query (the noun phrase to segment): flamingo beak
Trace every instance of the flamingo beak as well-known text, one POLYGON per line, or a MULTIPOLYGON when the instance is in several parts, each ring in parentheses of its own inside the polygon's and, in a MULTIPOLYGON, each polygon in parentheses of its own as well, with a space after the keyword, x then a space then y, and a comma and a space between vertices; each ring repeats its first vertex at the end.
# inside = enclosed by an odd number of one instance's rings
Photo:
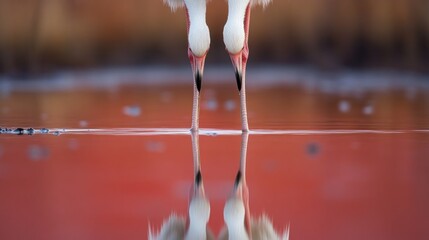
POLYGON ((235 71, 235 75, 238 89, 241 93, 242 83, 243 67, 243 51, 240 51, 240 52, 236 54, 231 54, 230 52, 230 57, 235 71))
POLYGON ((241 171, 240 170, 237 174, 234 185, 233 193, 232 196, 237 198, 241 200, 243 200, 243 184, 241 171))
POLYGON ((202 78, 203 76, 205 61, 207 53, 202 56, 197 56, 190 50, 192 49, 188 49, 188 57, 189 57, 192 68, 194 74, 194 78, 195 82, 198 92, 202 91, 201 90, 202 78))
POLYGON ((249 201, 248 203, 249 198, 249 194, 247 185, 241 171, 238 171, 235 181, 232 196, 234 198, 236 198, 242 201, 245 207, 245 217, 244 221, 245 227, 249 235, 251 236, 250 225, 250 218, 249 201))
POLYGON ((202 180, 202 176, 200 171, 198 171, 196 175, 194 185, 193 194, 192 198, 205 198, 205 193, 203 184, 202 180))

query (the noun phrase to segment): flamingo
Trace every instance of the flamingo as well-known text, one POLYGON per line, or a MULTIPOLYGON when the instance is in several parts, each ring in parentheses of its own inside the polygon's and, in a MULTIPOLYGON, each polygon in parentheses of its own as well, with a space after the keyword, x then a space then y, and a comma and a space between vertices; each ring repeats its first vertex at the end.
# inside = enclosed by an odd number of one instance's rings
POLYGON ((153 233, 151 228, 149 225, 148 240, 204 240, 214 240, 215 238, 213 234, 207 225, 210 215, 210 205, 208 199, 205 194, 202 178, 199 156, 199 147, 198 134, 193 131, 192 136, 193 155, 194 163, 194 180, 191 192, 191 199, 189 204, 188 219, 173 214, 163 223, 159 233, 153 233))
POLYGON ((249 205, 249 190, 246 181, 246 161, 248 137, 248 133, 242 133, 242 144, 239 170, 236 177, 232 194, 226 202, 224 208, 224 220, 226 224, 226 228, 224 227, 220 233, 218 239, 223 240, 246 240, 250 239, 259 240, 289 240, 289 227, 280 235, 275 230, 272 223, 266 215, 263 215, 257 219, 251 219, 249 205))
POLYGON ((206 8, 207 0, 162 0, 169 5, 172 10, 175 10, 180 7, 185 7, 186 11, 187 28, 188 38, 188 57, 190 61, 194 77, 193 98, 192 123, 191 128, 192 133, 199 130, 199 100, 206 56, 210 46, 210 33, 206 21, 206 8))
POLYGON ((246 102, 245 81, 246 66, 249 54, 248 41, 249 34, 250 14, 252 6, 261 5, 265 7, 272 0, 228 0, 228 16, 227 21, 224 27, 223 36, 225 46, 230 56, 235 72, 236 81, 240 96, 241 111, 242 131, 245 132, 249 131, 246 102))

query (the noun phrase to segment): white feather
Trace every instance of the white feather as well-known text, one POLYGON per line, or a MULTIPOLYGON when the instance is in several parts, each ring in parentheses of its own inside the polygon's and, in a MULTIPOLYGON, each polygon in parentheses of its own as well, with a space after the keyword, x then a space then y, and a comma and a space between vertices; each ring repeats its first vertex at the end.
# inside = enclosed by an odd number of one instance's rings
POLYGON ((169 5, 172 10, 173 11, 174 11, 179 8, 184 6, 185 4, 184 0, 163 0, 164 3, 168 5, 169 5))
POLYGON ((244 18, 246 9, 249 4, 249 0, 228 0, 228 18, 224 28, 223 34, 225 46, 229 53, 234 54, 238 53, 243 49, 245 41, 244 18))
POLYGON ((191 50, 195 55, 200 57, 207 53, 209 49, 210 45, 210 34, 209 29, 206 22, 206 8, 207 0, 184 0, 188 13, 190 25, 189 28, 188 40, 189 46, 191 50))
MULTIPOLYGON (((265 215, 264 215, 257 219, 251 219, 251 223, 252 239, 257 240, 289 240, 290 227, 289 226, 284 230, 282 234, 277 233, 273 226, 273 225, 270 219, 265 215)), ((228 228, 224 227, 221 231, 218 238, 220 240, 233 240, 229 238, 228 232, 228 228)), ((244 229, 244 224, 243 227, 244 229)))
POLYGON ((186 223, 185 219, 174 214, 172 214, 162 225, 161 229, 158 234, 152 232, 152 230, 150 226, 149 225, 148 235, 148 239, 151 240, 169 240, 184 239, 185 233, 186 223))
POLYGON ((206 5, 208 0, 162 0, 174 11, 178 8, 186 6, 188 14, 190 24, 189 29, 188 39, 189 47, 195 56, 201 57, 206 54, 209 49, 210 45, 210 34, 209 29, 206 22, 206 5))
POLYGON ((251 6, 262 5, 263 7, 267 6, 271 1, 272 3, 272 0, 250 0, 251 4, 251 6))
POLYGON ((252 238, 256 240, 288 240, 289 238, 289 228, 288 226, 281 235, 276 232, 271 221, 268 217, 268 216, 264 214, 260 218, 256 220, 252 219, 251 224, 252 238))
MULTIPOLYGON (((224 218, 227 228, 222 229, 218 239, 223 240, 248 240, 249 238, 245 228, 244 222, 245 218, 245 209, 244 204, 242 200, 237 198, 230 198, 226 203, 224 209, 224 218)), ((250 227, 252 235, 252 239, 257 240, 289 240, 289 225, 281 235, 274 228, 272 222, 267 215, 263 214, 262 216, 257 219, 251 218, 250 227)))

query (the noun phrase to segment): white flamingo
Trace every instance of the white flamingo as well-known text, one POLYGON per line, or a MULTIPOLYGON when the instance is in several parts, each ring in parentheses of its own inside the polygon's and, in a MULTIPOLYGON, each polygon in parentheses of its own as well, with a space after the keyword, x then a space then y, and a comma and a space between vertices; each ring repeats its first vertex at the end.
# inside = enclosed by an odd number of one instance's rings
POLYGON ((209 29, 206 23, 206 8, 207 0, 162 0, 166 3, 174 10, 180 7, 185 7, 186 11, 187 21, 188 43, 188 56, 192 67, 194 78, 194 94, 193 101, 192 122, 191 131, 198 131, 199 127, 199 99, 204 69, 205 59, 209 49, 210 43, 210 34, 209 29))
POLYGON ((243 133, 242 138, 242 145, 239 171, 236 177, 233 191, 230 197, 227 201, 224 208, 224 220, 226 224, 226 228, 223 228, 219 236, 218 240, 246 240, 250 239, 259 240, 289 240, 289 227, 280 235, 275 230, 272 223, 266 215, 264 215, 257 219, 251 219, 249 207, 249 192, 246 180, 246 161, 248 137, 248 133, 243 133))
POLYGON ((201 172, 199 156, 199 143, 197 134, 193 132, 192 137, 193 154, 194 164, 194 181, 191 193, 191 200, 189 204, 188 219, 173 214, 163 223, 159 233, 153 233, 151 227, 149 226, 148 240, 203 240, 207 239, 210 240, 215 239, 213 234, 207 225, 210 215, 210 203, 205 195, 201 172))
POLYGON ((260 5, 264 6, 271 2, 271 0, 228 0, 228 18, 224 28, 223 37, 224 35, 224 43, 232 61, 233 67, 234 67, 237 85, 240 95, 241 110, 242 128, 243 132, 247 132, 249 129, 247 117, 246 97, 245 86, 245 79, 246 67, 249 54, 248 42, 251 6, 260 5))

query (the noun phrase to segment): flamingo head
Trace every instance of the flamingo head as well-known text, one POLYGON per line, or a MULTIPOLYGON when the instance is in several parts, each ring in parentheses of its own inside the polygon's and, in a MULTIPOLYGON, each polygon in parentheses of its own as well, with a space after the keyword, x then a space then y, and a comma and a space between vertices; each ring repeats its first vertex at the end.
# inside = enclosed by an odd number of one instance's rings
POLYGON ((238 0, 234 1, 228 1, 229 8, 228 9, 228 19, 224 27, 223 35, 226 49, 230 56, 235 72, 237 84, 239 91, 241 91, 242 80, 245 70, 249 53, 248 44, 248 37, 250 16, 250 12, 251 4, 249 0, 238 0))
POLYGON ((210 44, 210 34, 209 29, 206 22, 206 0, 184 0, 186 10, 188 39, 188 55, 192 68, 194 74, 195 84, 198 91, 200 91, 206 56, 209 50, 210 44))
POLYGON ((210 215, 210 204, 205 194, 200 171, 198 171, 195 180, 193 187, 191 191, 191 200, 189 206, 189 218, 187 236, 185 239, 205 239, 207 235, 207 225, 210 215))
POLYGON ((233 191, 230 197, 227 201, 224 208, 224 220, 228 229, 228 235, 234 239, 249 239, 250 233, 250 225, 248 209, 248 193, 247 186, 242 177, 241 172, 238 172, 233 191))

